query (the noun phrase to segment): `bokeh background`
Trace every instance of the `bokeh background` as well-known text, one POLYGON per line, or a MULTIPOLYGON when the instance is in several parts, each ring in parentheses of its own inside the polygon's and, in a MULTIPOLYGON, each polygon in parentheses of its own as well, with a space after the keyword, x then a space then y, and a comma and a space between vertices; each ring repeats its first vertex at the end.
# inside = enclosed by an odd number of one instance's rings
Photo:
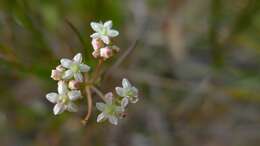
MULTIPOLYGON (((260 0, 254 0, 93 0, 0 0, 0 138, 1 146, 76 146, 210 146, 260 146, 260 0), (101 124, 96 123, 97 110, 94 110, 90 122, 84 127, 80 122, 87 109, 86 99, 82 100, 80 112, 76 113, 65 113, 59 116, 53 116, 52 111, 53 105, 45 99, 45 94, 56 89, 56 82, 50 79, 51 69, 57 65, 61 57, 71 57, 78 52, 84 53, 86 63, 93 67, 96 65, 96 60, 89 54, 92 50, 89 37, 92 31, 89 25, 91 21, 104 21, 113 19, 114 27, 120 31, 120 37, 115 38, 121 49, 121 53, 105 64, 107 69, 114 64, 121 55, 138 39, 138 44, 123 61, 121 64, 108 73, 98 86, 105 92, 112 90, 115 86, 120 84, 122 78, 127 77, 140 91, 140 102, 129 107, 128 117, 120 121, 119 126, 114 126, 107 123, 101 124), (68 22, 72 23, 77 31, 70 26, 68 22)), ((100 99, 95 98, 95 102, 100 99)))

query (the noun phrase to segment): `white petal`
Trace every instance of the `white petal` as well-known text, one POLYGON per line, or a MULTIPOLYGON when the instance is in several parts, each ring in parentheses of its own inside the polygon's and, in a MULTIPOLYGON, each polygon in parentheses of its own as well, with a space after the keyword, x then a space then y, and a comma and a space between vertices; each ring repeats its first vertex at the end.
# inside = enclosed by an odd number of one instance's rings
POLYGON ((122 97, 126 96, 125 95, 124 92, 124 88, 118 87, 115 88, 117 94, 122 97))
POLYGON ((72 63, 73 62, 69 59, 64 58, 60 60, 61 65, 66 68, 69 68, 72 63))
POLYGON ((111 105, 113 101, 113 96, 112 92, 110 92, 105 95, 105 99, 107 104, 111 105))
POLYGON ((73 101, 78 99, 81 98, 81 94, 80 90, 72 90, 74 91, 69 91, 68 94, 69 99, 73 101))
POLYGON ((92 38, 101 38, 101 35, 99 33, 95 33, 89 36, 92 38))
POLYGON ((89 66, 84 64, 80 64, 79 67, 81 72, 87 72, 91 69, 90 68, 89 66))
POLYGON ((79 53, 75 55, 73 59, 75 62, 80 63, 82 62, 82 55, 83 54, 79 53))
POLYGON ((105 44, 109 44, 110 42, 110 40, 108 36, 103 35, 102 34, 101 39, 105 44))
POLYGON ((125 111, 125 108, 123 107, 116 107, 116 112, 121 113, 125 111))
POLYGON ((111 29, 112 27, 112 21, 110 19, 108 22, 107 20, 104 24, 104 28, 105 26, 106 28, 111 29))
POLYGON ((65 105, 60 103, 57 103, 54 107, 53 109, 54 115, 57 115, 62 113, 65 109, 65 105))
POLYGON ((122 80, 122 84, 123 88, 130 88, 131 87, 131 83, 125 78, 122 80))
POLYGON ((126 97, 124 97, 121 102, 121 106, 125 108, 128 104, 128 98, 126 97))
POLYGON ((71 102, 69 104, 68 102, 67 109, 69 112, 77 112, 78 110, 78 106, 75 104, 71 102))
POLYGON ((75 73, 74 76, 75 80, 80 81, 78 82, 83 82, 83 75, 80 73, 75 73))
POLYGON ((104 118, 105 120, 105 116, 103 112, 99 114, 97 118, 97 122, 99 122, 103 120, 104 118))
POLYGON ((63 75, 62 78, 66 80, 71 79, 73 76, 73 71, 71 70, 66 70, 63 75))
POLYGON ((113 37, 115 37, 119 35, 119 32, 115 30, 109 30, 108 32, 108 36, 113 37))
POLYGON ((136 87, 132 87, 132 89, 131 89, 133 93, 134 98, 135 97, 138 97, 138 89, 136 87))
POLYGON ((58 101, 59 95, 57 93, 51 92, 53 93, 48 93, 46 96, 47 100, 48 100, 53 103, 56 103, 58 101))
POLYGON ((139 100, 139 98, 137 97, 130 97, 130 102, 133 103, 137 103, 139 100))
POLYGON ((105 104, 100 102, 95 104, 97 105, 96 106, 98 110, 103 111, 104 111, 105 108, 105 104))
POLYGON ((58 84, 58 93, 62 95, 66 94, 68 91, 68 89, 66 83, 63 81, 59 81, 58 84))
POLYGON ((109 117, 109 122, 112 124, 117 125, 118 124, 118 120, 117 117, 113 116, 109 116, 108 119, 109 117))
POLYGON ((93 22, 90 23, 92 29, 97 32, 100 32, 103 27, 103 25, 99 23, 93 22))

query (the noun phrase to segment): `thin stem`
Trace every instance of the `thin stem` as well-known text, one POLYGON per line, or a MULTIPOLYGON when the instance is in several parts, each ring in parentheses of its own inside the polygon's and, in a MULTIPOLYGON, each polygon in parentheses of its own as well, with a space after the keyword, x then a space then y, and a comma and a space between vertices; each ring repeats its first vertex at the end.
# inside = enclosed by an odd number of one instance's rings
POLYGON ((88 109, 87 113, 85 117, 82 121, 83 124, 85 125, 87 122, 91 114, 92 110, 92 95, 90 89, 90 85, 88 85, 88 74, 85 74, 85 81, 86 85, 85 86, 85 90, 87 95, 88 109))
POLYGON ((96 83, 95 82, 97 79, 101 69, 102 63, 103 65, 103 60, 100 59, 93 73, 92 82, 92 83, 96 83))
POLYGON ((88 48, 87 44, 83 38, 82 34, 80 32, 72 23, 73 22, 71 22, 67 19, 65 19, 65 21, 72 30, 76 35, 78 38, 84 49, 82 50, 85 55, 87 53, 84 51, 89 49, 88 48))
POLYGON ((91 88, 101 99, 105 101, 105 97, 103 93, 96 87, 95 86, 91 86, 91 88))
POLYGON ((91 114, 92 110, 92 94, 91 96, 90 88, 87 86, 85 89, 87 94, 88 106, 88 110, 86 115, 83 121, 81 122, 85 125, 86 124, 91 114))

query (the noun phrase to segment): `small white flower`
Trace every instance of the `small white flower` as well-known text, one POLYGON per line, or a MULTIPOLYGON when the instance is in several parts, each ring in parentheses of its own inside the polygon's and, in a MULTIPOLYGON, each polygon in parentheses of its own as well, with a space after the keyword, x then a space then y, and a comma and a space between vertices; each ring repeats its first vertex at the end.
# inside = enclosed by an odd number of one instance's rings
POLYGON ((49 101, 55 104, 53 111, 54 115, 56 115, 60 114, 66 110, 70 111, 71 112, 76 112, 78 109, 77 105, 72 102, 82 97, 81 94, 80 90, 73 90, 69 91, 67 87, 67 84, 63 81, 59 81, 58 84, 58 93, 52 92, 47 94, 46 97, 49 101))
POLYGON ((97 122, 100 122, 105 120, 108 119, 108 121, 112 124, 117 125, 118 123, 118 119, 121 113, 124 112, 124 108, 121 106, 116 105, 113 101, 113 94, 110 92, 105 95, 105 103, 100 102, 96 103, 96 105, 97 109, 101 111, 102 113, 99 114, 97 118, 97 122))
POLYGON ((124 78, 122 81, 122 86, 124 87, 118 87, 114 88, 116 89, 116 93, 120 96, 125 98, 122 99, 122 103, 121 104, 125 106, 128 104, 128 99, 131 103, 135 103, 139 100, 138 97, 138 89, 136 87, 132 86, 130 82, 126 79, 124 78))
POLYGON ((72 77, 76 78, 74 79, 81 82, 83 81, 83 75, 80 73, 84 72, 88 72, 90 69, 90 67, 89 66, 82 63, 82 57, 81 53, 77 53, 79 54, 76 54, 72 60, 64 58, 60 60, 62 67, 69 69, 67 70, 63 73, 63 74, 62 78, 66 80, 71 79, 72 77))
POLYGON ((90 36, 93 38, 100 38, 105 44, 109 44, 110 42, 110 38, 115 37, 119 35, 119 32, 116 30, 112 29, 112 22, 110 19, 108 22, 107 20, 104 24, 101 22, 99 23, 95 22, 91 22, 91 24, 90 24, 92 28, 95 32, 95 33, 90 36))

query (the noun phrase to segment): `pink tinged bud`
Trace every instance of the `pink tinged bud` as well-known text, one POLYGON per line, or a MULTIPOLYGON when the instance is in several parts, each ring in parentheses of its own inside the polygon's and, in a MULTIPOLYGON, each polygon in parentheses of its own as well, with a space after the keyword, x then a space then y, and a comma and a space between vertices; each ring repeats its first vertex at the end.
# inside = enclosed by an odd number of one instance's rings
POLYGON ((120 50, 120 48, 118 46, 114 45, 113 47, 112 45, 112 50, 116 51, 114 52, 119 52, 120 50))
POLYGON ((107 59, 113 56, 113 51, 108 47, 104 47, 106 48, 101 48, 100 51, 100 57, 105 58, 103 59, 107 59))
POLYGON ((93 47, 95 51, 103 47, 104 45, 104 44, 99 38, 95 38, 91 40, 93 41, 91 42, 93 47))
POLYGON ((62 72, 58 70, 52 70, 51 74, 51 78, 55 80, 61 80, 62 74, 62 72))
POLYGON ((95 58, 97 58, 101 55, 100 54, 98 50, 96 50, 92 52, 92 56, 95 58))
POLYGON ((60 65, 56 67, 56 71, 57 70, 61 72, 65 71, 65 69, 66 68, 62 67, 62 65, 60 65))
POLYGON ((70 80, 72 81, 69 81, 68 87, 72 90, 79 89, 81 84, 81 82, 74 80, 70 80))

